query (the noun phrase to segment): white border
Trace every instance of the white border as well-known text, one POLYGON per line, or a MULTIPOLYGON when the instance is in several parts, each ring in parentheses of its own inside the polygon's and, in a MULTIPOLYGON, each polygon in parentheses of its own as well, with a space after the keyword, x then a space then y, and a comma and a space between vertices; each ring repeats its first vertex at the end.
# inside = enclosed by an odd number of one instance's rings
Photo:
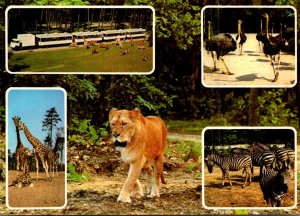
POLYGON ((155 70, 155 52, 155 9, 151 6, 35 6, 13 5, 15 6, 10 6, 6 8, 5 13, 5 63, 6 71, 11 74, 67 74, 75 74, 102 75, 148 75, 152 74, 155 70), (83 72, 85 71, 79 72, 12 72, 9 70, 8 63, 8 44, 9 46, 8 39, 8 11, 11 9, 45 9, 43 8, 60 9, 85 9, 89 8, 94 9, 109 9, 113 8, 122 9, 148 9, 152 10, 152 40, 153 44, 152 49, 152 70, 148 72, 123 72, 119 71, 115 72, 83 72))
POLYGON ((6 94, 6 204, 7 208, 11 209, 12 210, 24 210, 22 209, 30 210, 34 210, 53 209, 58 210, 63 209, 66 207, 67 203, 67 94, 65 90, 65 89, 58 87, 44 87, 46 88, 40 87, 11 87, 7 89, 6 94), (43 90, 50 90, 48 91, 54 90, 58 90, 63 92, 64 96, 64 112, 65 117, 64 120, 65 128, 64 126, 65 140, 64 144, 65 152, 64 162, 65 164, 65 201, 64 205, 56 207, 13 207, 9 206, 8 193, 8 107, 8 96, 10 91, 12 91, 13 90, 19 90, 23 91, 30 90, 38 90, 36 91, 43 90))
POLYGON ((254 9, 266 8, 271 9, 277 8, 282 9, 291 9, 294 11, 295 15, 294 21, 295 27, 294 25, 295 33, 295 41, 297 41, 297 34, 298 30, 297 25, 297 11, 295 7, 289 5, 273 6, 224 6, 218 5, 220 6, 206 6, 201 9, 201 21, 202 19, 201 26, 201 60, 202 58, 201 65, 201 82, 204 87, 211 88, 293 88, 297 83, 297 67, 298 65, 297 60, 298 62, 297 53, 297 45, 295 42, 295 80, 294 84, 290 85, 281 85, 283 86, 277 85, 234 85, 236 86, 224 85, 219 86, 217 85, 208 85, 205 83, 204 76, 205 75, 204 70, 204 52, 206 52, 205 48, 203 47, 204 41, 204 24, 203 22, 204 10, 208 8, 216 8, 214 9, 222 8, 226 9, 230 8, 235 9, 243 8, 243 9, 247 8, 254 9))
MULTIPOLYGON (((219 126, 221 127, 215 126, 208 126, 210 127, 205 127, 202 131, 202 205, 205 209, 212 210, 218 210, 222 209, 231 210, 237 210, 235 209, 243 210, 247 209, 252 210, 254 209, 259 210, 276 210, 281 209, 283 210, 288 209, 292 209, 297 207, 297 168, 298 170, 297 163, 297 131, 292 127, 281 126, 275 127, 262 126, 254 127, 246 127, 248 126, 240 127, 242 126, 231 127, 219 126), (204 141, 205 135, 206 130, 233 130, 231 129, 238 130, 236 129, 241 129, 246 130, 244 129, 254 130, 261 129, 259 130, 280 129, 288 129, 294 131, 295 162, 294 177, 295 175, 294 183, 295 181, 294 190, 295 194, 294 195, 295 199, 294 200, 294 205, 289 207, 236 207, 212 207, 206 206, 205 201, 205 185, 204 187, 205 179, 205 174, 204 176, 205 170, 204 153, 205 145, 204 141)), ((261 193, 259 196, 263 196, 261 193)))

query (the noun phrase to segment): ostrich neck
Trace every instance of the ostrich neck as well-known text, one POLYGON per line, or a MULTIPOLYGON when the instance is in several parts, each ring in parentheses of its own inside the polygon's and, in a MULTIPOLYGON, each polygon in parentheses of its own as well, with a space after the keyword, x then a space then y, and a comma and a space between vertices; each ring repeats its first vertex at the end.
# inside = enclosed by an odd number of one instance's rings
POLYGON ((33 147, 37 147, 38 146, 42 143, 41 142, 31 134, 26 126, 24 128, 24 132, 26 137, 28 140, 33 146, 33 147))
POLYGON ((262 27, 263 29, 262 24, 262 20, 260 20, 260 26, 261 34, 263 32, 262 27))
POLYGON ((280 26, 280 36, 282 39, 282 23, 280 26))
POLYGON ((211 23, 209 23, 208 28, 208 39, 212 38, 211 37, 211 23))
POLYGON ((267 15, 266 20, 266 36, 269 40, 268 24, 269 24, 269 18, 267 15))

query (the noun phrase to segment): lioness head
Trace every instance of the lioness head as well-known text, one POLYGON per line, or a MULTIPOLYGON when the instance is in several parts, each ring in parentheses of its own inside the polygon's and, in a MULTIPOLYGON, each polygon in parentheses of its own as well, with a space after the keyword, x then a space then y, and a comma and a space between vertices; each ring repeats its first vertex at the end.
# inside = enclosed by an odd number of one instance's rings
POLYGON ((132 138, 136 131, 137 126, 136 123, 136 119, 140 116, 141 116, 140 110, 136 108, 136 109, 130 111, 128 110, 118 110, 114 108, 110 110, 109 114, 109 118, 110 126, 112 133, 112 142, 118 147, 126 147, 128 143, 130 143, 132 138))

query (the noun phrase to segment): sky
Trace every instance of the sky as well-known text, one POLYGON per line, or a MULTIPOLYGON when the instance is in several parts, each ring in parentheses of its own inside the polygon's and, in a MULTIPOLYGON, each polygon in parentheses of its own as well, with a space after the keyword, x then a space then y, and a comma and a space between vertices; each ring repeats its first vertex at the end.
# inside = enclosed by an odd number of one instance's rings
MULTIPOLYGON (((65 127, 65 115, 66 117, 65 108, 65 97, 63 89, 53 88, 13 88, 8 90, 7 97, 7 112, 8 144, 8 148, 11 152, 15 152, 17 141, 16 128, 12 118, 15 116, 19 116, 21 120, 27 127, 33 136, 34 136, 44 143, 44 140, 47 135, 47 131, 42 131, 42 121, 45 119, 46 111, 54 107, 59 115, 62 121, 58 123, 53 132, 53 139, 55 143, 56 127, 65 127)), ((23 145, 32 150, 32 146, 27 139, 23 131, 20 131, 20 135, 23 145)))

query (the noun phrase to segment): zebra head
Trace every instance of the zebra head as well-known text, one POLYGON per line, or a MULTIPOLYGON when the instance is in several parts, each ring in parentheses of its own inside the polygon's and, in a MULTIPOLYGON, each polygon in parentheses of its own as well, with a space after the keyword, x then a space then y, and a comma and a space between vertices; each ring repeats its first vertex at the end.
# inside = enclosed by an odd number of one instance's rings
POLYGON ((284 169, 280 171, 279 172, 277 176, 276 183, 279 187, 280 186, 282 192, 287 193, 288 189, 288 186, 290 174, 288 170, 286 169, 284 169))
POLYGON ((205 163, 207 166, 209 173, 212 173, 213 172, 213 168, 214 162, 210 160, 207 158, 205 158, 205 163))

